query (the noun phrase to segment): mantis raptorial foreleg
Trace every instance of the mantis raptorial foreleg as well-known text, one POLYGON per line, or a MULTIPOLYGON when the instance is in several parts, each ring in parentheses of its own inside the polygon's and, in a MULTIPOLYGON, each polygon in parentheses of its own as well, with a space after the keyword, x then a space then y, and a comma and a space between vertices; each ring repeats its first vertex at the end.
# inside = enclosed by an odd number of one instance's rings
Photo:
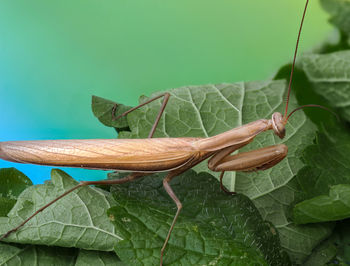
POLYGON ((271 146, 257 150, 246 152, 240 153, 236 155, 230 155, 225 151, 223 149, 222 154, 217 154, 210 159, 208 163, 208 168, 214 171, 222 171, 219 178, 220 182, 220 188, 225 192, 232 195, 237 193, 227 190, 223 184, 223 179, 225 171, 247 171, 264 170, 269 168, 275 165, 286 157, 287 153, 287 146, 282 144, 278 145, 271 146))
MULTIPOLYGON (((208 167, 213 171, 221 172, 222 171, 248 171, 265 170, 275 165, 286 157, 288 150, 287 146, 283 144, 266 147, 256 150, 245 152, 240 153, 235 155, 229 155, 224 157, 218 161, 214 164, 209 164, 208 167)), ((212 159, 216 156, 215 155, 212 159)))

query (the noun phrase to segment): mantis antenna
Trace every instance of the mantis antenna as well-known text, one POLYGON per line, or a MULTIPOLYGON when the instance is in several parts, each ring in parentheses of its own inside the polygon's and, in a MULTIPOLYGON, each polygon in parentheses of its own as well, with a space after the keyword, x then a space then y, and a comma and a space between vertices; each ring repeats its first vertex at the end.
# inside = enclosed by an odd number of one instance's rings
POLYGON ((290 95, 292 84, 293 77, 295 66, 297 54, 299 46, 300 38, 304 21, 306 14, 307 9, 309 2, 309 0, 307 0, 305 6, 302 17, 298 34, 293 60, 290 76, 288 88, 288 92, 287 94, 285 112, 283 118, 286 122, 287 121, 289 116, 287 117, 288 108, 290 95))
POLYGON ((284 115, 283 117, 284 123, 288 123, 287 122, 291 115, 297 111, 306 107, 315 107, 323 109, 330 112, 337 117, 338 121, 339 120, 339 116, 334 112, 328 108, 324 106, 321 105, 311 104, 304 105, 297 108, 292 111, 287 115, 288 111, 289 102, 291 89, 292 87, 292 83, 295 66, 297 54, 299 46, 301 34, 306 14, 307 9, 309 2, 309 0, 307 0, 305 6, 302 17, 299 30, 295 49, 293 59, 291 71, 289 80, 287 96, 286 101, 286 105, 284 115))

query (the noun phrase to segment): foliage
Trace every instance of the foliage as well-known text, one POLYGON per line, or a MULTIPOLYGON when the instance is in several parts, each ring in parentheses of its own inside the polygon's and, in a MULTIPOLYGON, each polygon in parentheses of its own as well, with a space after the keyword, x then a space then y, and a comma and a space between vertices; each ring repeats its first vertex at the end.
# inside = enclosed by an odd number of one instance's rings
MULTIPOLYGON (((245 265, 277 265, 300 264, 308 265, 343 264, 350 263, 348 254, 350 206, 350 46, 350 6, 349 1, 337 0, 321 0, 322 4, 331 15, 331 21, 340 31, 340 42, 332 45, 324 43, 317 51, 302 55, 298 60, 293 83, 293 92, 296 96, 291 99, 290 110, 304 104, 318 104, 327 105, 340 117, 339 121, 325 111, 307 109, 294 113, 286 126, 287 136, 282 141, 270 132, 261 133, 255 140, 241 150, 251 150, 284 142, 289 148, 288 157, 271 169, 256 173, 225 173, 224 184, 229 190, 238 192, 237 196, 228 196, 219 190, 218 175, 208 170, 205 162, 176 178, 170 184, 184 205, 166 251, 165 263, 176 265, 220 264, 245 265)), ((162 187, 163 174, 155 174, 129 184, 114 186, 109 190, 93 187, 83 187, 55 203, 0 244, 0 264, 13 265, 21 261, 25 264, 41 263, 65 265, 82 264, 106 265, 110 264, 147 265, 159 263, 160 251, 176 209, 174 204, 162 187)), ((270 119, 273 112, 283 112, 286 85, 291 65, 286 65, 279 70, 275 80, 184 87, 170 90, 171 97, 155 133, 155 137, 209 137, 261 118, 270 119)), ((42 185, 33 186, 24 175, 13 169, 2 169, 0 176, 0 233, 4 233, 22 221, 41 206, 76 184, 73 179, 60 170, 53 170, 52 181, 42 185)), ((117 117, 130 108, 115 102, 94 96, 92 100, 92 112, 104 125, 115 128, 121 138, 146 138, 161 104, 161 98, 117 120, 113 119, 113 111, 117 117)), ((140 103, 150 98, 141 96, 140 103)))

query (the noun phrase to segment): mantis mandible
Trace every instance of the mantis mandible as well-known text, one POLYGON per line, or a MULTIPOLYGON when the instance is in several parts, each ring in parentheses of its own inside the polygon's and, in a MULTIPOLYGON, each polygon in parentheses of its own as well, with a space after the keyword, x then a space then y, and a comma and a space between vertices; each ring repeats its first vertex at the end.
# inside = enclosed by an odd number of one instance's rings
POLYGON ((132 111, 154 100, 164 97, 160 110, 147 139, 115 139, 67 140, 29 141, 18 141, 0 142, 0 158, 6 160, 14 162, 56 166, 77 167, 92 169, 119 170, 133 172, 122 179, 114 180, 92 181, 83 181, 42 207, 19 225, 2 236, 0 241, 19 229, 35 216, 60 199, 78 188, 89 185, 109 185, 126 183, 156 172, 169 172, 163 180, 163 187, 178 207, 172 222, 160 253, 160 265, 162 265, 165 250, 175 224, 182 208, 182 204, 173 191, 169 182, 178 175, 209 158, 208 167, 211 171, 220 172, 220 187, 228 193, 234 193, 226 190, 222 184, 222 181, 225 171, 252 171, 263 170, 273 167, 286 157, 288 149, 286 145, 281 144, 232 155, 230 154, 253 141, 257 135, 271 129, 279 138, 283 139, 285 135, 285 127, 290 116, 296 111, 305 107, 319 107, 328 109, 318 105, 304 105, 294 110, 288 114, 288 106, 296 57, 302 28, 309 0, 307 0, 302 17, 295 50, 288 88, 287 100, 284 115, 277 112, 273 114, 271 119, 261 119, 212 137, 204 138, 152 138, 170 96, 168 92, 127 111, 114 119, 127 115, 132 111))

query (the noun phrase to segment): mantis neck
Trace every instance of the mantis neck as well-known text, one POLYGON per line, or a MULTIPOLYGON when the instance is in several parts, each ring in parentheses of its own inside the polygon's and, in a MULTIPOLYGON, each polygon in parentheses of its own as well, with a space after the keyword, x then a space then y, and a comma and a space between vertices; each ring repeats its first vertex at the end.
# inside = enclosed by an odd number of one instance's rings
POLYGON ((198 140, 194 144, 198 150, 203 151, 215 151, 220 150, 224 148, 236 145, 239 146, 244 143, 248 143, 253 140, 255 136, 262 132, 272 129, 272 124, 271 120, 261 119, 239 127, 230 130, 212 137, 207 138, 198 140))

